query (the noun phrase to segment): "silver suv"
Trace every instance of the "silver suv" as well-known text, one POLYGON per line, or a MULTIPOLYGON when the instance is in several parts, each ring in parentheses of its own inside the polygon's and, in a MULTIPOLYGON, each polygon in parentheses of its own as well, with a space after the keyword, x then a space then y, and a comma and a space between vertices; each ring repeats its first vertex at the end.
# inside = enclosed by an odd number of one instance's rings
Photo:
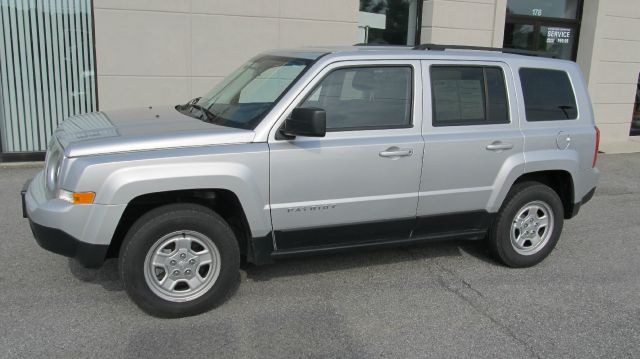
POLYGON ((180 106, 100 112, 71 117, 60 125, 49 145, 45 168, 23 188, 23 209, 38 243, 45 249, 74 258, 89 267, 100 266, 107 257, 119 257, 119 271, 128 295, 144 310, 156 316, 175 317, 199 314, 221 303, 238 280, 240 260, 261 265, 285 257, 385 245, 402 245, 446 239, 485 240, 496 260, 510 267, 529 267, 543 260, 557 243, 565 220, 573 217, 594 194, 599 174, 595 166, 599 137, 585 82, 576 63, 497 51, 443 48, 424 44, 415 48, 374 47, 312 48, 272 51, 253 58, 205 95, 180 106))

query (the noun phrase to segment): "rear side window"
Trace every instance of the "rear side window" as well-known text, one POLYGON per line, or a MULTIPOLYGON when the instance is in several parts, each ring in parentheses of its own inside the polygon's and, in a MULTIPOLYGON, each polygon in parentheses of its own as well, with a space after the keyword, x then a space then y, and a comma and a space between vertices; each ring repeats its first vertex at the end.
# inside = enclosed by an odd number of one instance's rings
POLYGON ((509 123, 508 103, 503 71, 498 67, 468 66, 432 66, 430 70, 432 91, 433 115, 433 126, 443 126, 478 125, 509 123))
POLYGON ((577 118, 577 108, 574 93, 568 76, 566 72, 557 70, 523 68, 519 70, 524 98, 527 121, 542 121, 573 120, 577 118))

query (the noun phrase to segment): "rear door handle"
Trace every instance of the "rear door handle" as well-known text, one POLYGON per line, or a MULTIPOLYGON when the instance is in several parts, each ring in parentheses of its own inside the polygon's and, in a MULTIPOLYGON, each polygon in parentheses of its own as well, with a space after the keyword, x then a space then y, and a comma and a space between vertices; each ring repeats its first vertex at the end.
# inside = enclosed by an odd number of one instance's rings
POLYGON ((410 156, 414 153, 412 149, 402 149, 394 146, 389 148, 384 151, 381 151, 379 154, 380 157, 394 158, 395 157, 403 157, 410 156))
POLYGON ((514 147, 513 144, 508 143, 504 143, 500 141, 495 141, 490 144, 486 146, 486 149, 492 151, 499 151, 512 149, 514 147))

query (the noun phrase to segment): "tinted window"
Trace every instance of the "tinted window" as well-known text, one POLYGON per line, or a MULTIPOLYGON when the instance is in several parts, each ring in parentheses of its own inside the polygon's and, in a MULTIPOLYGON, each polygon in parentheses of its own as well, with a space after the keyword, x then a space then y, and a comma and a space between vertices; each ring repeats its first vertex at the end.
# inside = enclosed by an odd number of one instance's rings
POLYGON ((577 109, 573 90, 567 74, 565 71, 524 68, 519 70, 523 91, 527 121, 540 121, 571 120, 577 118, 577 109))
POLYGON ((430 71, 431 77, 433 112, 433 126, 442 126, 475 125, 509 123, 508 106, 506 90, 502 68, 492 67, 468 66, 432 66, 430 71))
POLYGON ((411 123, 412 71, 410 67, 355 67, 335 70, 325 77, 300 107, 315 107, 325 109, 327 116, 327 130, 350 130, 409 127, 411 123))
MULTIPOLYGON (((308 59, 273 56, 268 55, 256 57, 246 63, 198 100, 197 104, 208 110, 211 115, 207 120, 217 125, 227 126, 246 129, 254 129, 288 87, 300 76, 313 61, 308 59)), ((202 113, 183 110, 183 113, 190 116, 201 118, 202 113)))

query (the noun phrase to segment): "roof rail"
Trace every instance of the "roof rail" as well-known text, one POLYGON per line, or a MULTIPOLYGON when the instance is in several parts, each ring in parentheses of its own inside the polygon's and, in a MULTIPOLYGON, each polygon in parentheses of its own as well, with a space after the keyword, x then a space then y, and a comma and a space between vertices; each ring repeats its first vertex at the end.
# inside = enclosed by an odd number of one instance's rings
POLYGON ((498 52, 531 56, 557 58, 557 55, 552 53, 546 52, 540 52, 528 50, 505 48, 483 47, 477 46, 455 45, 427 44, 421 44, 412 48, 415 50, 426 50, 443 51, 448 49, 461 50, 477 50, 498 52))

